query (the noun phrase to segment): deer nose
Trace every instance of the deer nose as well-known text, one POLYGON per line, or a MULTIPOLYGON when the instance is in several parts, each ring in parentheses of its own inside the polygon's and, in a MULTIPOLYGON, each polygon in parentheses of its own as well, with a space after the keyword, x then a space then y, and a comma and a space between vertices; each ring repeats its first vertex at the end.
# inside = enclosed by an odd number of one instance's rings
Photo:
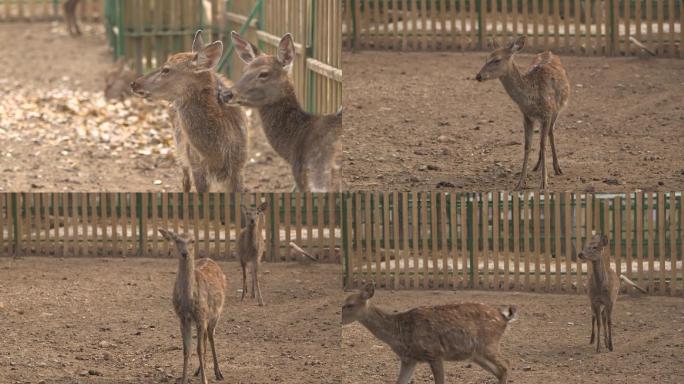
POLYGON ((481 74, 479 73, 477 74, 475 79, 478 81, 482 81, 483 80, 481 74))
POLYGON ((578 257, 582 259, 584 258, 584 256, 583 252, 579 252, 581 253, 578 253, 578 257))
POLYGON ((187 258, 188 256, 188 252, 181 252, 181 256, 184 258, 187 258))
POLYGON ((220 99, 223 103, 227 103, 231 101, 234 95, 232 91, 229 89, 225 89, 227 90, 223 90, 220 94, 220 99))

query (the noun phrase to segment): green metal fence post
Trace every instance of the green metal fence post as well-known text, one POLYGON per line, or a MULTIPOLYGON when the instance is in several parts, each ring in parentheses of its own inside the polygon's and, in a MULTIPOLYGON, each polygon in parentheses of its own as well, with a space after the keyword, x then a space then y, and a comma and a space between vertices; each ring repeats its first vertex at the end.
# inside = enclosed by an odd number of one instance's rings
POLYGON ((357 48, 357 25, 356 4, 356 0, 351 0, 350 4, 348 3, 351 9, 350 9, 352 20, 352 38, 351 36, 352 41, 351 46, 352 50, 356 50, 357 48))
POLYGON ((476 8, 478 19, 478 45, 479 49, 483 49, 483 44, 484 36, 483 38, 484 31, 486 27, 487 26, 483 27, 483 19, 482 4, 482 0, 476 0, 476 8))

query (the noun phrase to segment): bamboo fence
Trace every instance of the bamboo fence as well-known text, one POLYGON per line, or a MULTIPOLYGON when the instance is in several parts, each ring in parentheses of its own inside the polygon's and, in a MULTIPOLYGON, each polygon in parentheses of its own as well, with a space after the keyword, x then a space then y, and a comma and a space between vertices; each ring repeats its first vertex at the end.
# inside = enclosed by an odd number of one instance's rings
POLYGON ((684 30, 682 26, 684 11, 681 0, 344 0, 343 21, 344 47, 351 49, 433 50, 481 50, 486 48, 490 39, 508 40, 517 35, 528 35, 530 49, 538 51, 547 50, 584 55, 636 55, 641 51, 629 38, 634 38, 648 47, 659 56, 674 57, 684 57, 684 30))
MULTIPOLYGON (((63 9, 62 5, 66 0, 0 0, 0 22, 9 21, 41 21, 58 20, 63 17, 63 9)), ((90 22, 98 22, 103 20, 104 4, 106 0, 81 0, 78 6, 77 13, 79 20, 90 22)))
POLYGON ((345 262, 345 281, 348 288, 360 286, 363 281, 375 281, 378 286, 395 289, 461 289, 510 290, 548 292, 584 292, 589 265, 576 257, 593 231, 607 235, 610 241, 604 257, 611 260, 612 268, 634 280, 653 294, 684 296, 683 233, 684 214, 681 193, 636 193, 621 195, 526 192, 522 194, 514 193, 370 192, 345 195, 342 203, 345 262))

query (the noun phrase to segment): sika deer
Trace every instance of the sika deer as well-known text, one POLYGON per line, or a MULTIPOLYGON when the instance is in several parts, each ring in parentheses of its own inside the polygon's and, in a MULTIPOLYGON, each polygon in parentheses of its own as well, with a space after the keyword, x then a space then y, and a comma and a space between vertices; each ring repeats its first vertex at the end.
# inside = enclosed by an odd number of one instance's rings
POLYGON ((247 64, 243 75, 232 88, 222 93, 222 100, 231 105, 239 105, 257 109, 260 116, 265 134, 270 144, 276 152, 288 162, 291 167, 296 186, 301 191, 332 191, 340 189, 339 170, 339 138, 341 134, 342 122, 341 112, 334 115, 312 115, 301 109, 296 97, 294 87, 290 79, 290 73, 296 54, 292 36, 288 33, 281 39, 276 56, 261 54, 257 48, 233 31, 231 37, 241 59, 247 64))
POLYGON ((530 68, 524 74, 514 60, 514 55, 523 48, 525 41, 525 36, 520 36, 504 47, 495 49, 488 57, 486 63, 477 75, 475 80, 482 81, 498 78, 511 98, 517 103, 524 116, 524 130, 525 134, 523 163, 521 177, 515 189, 524 189, 526 183, 528 160, 533 133, 534 123, 538 121, 541 125, 539 157, 533 171, 540 169, 542 174, 541 189, 546 189, 548 184, 548 177, 545 163, 546 141, 548 135, 551 146, 555 175, 561 175, 562 171, 558 161, 554 136, 554 130, 557 118, 567 103, 570 92, 570 85, 563 67, 558 57, 549 52, 545 52, 536 56, 530 68))
POLYGON ((586 245, 583 251, 578 254, 578 258, 592 263, 592 273, 588 280, 588 294, 590 299, 592 311, 592 328, 590 344, 593 344, 596 336, 596 351, 600 353, 600 340, 601 326, 603 323, 604 331, 604 344, 611 351, 613 351, 612 335, 612 311, 616 301, 620 286, 620 279, 645 293, 647 292, 621 273, 619 277, 614 270, 610 267, 610 263, 604 263, 604 250, 608 243, 608 238, 604 235, 600 235, 594 234, 591 240, 586 245), (596 322, 597 333, 594 328, 596 322))
POLYGON ((246 221, 246 227, 241 230, 238 240, 238 248, 243 278, 243 287, 241 300, 243 300, 247 291, 246 272, 247 266, 249 265, 252 283, 251 298, 257 298, 259 307, 264 305, 258 278, 258 271, 262 256, 265 250, 264 238, 262 233, 264 213, 269 204, 265 202, 258 207, 249 209, 246 207, 242 207, 246 221))
POLYGON ((130 95, 130 83, 136 79, 137 75, 127 64, 125 58, 121 57, 117 61, 112 70, 108 72, 105 78, 105 88, 104 95, 107 100, 117 99, 122 100, 130 95))
POLYGON ((78 36, 82 35, 81 31, 78 25, 76 13, 76 10, 80 0, 66 0, 63 6, 65 20, 66 22, 68 31, 71 36, 78 36))
POLYGON ((195 263, 192 247, 195 241, 190 235, 178 235, 165 229, 158 229, 165 239, 175 244, 180 257, 178 271, 173 293, 173 301, 174 309, 180 321, 183 341, 183 354, 184 358, 182 384, 186 384, 188 380, 189 359, 191 355, 192 324, 195 323, 197 331, 197 352, 199 360, 199 367, 194 376, 200 376, 203 384, 207 383, 205 372, 206 349, 207 339, 211 345, 214 363, 214 372, 217 380, 223 379, 218 362, 214 339, 216 326, 219 320, 224 302, 224 292, 227 287, 226 279, 220 267, 212 259, 202 258, 195 263))
POLYGON ((227 87, 221 76, 217 75, 213 70, 222 56, 223 46, 221 41, 216 41, 205 46, 201 35, 201 31, 197 31, 193 45, 193 51, 173 54, 162 67, 138 79, 131 84, 132 91, 143 97, 151 96, 172 102, 171 115, 176 142, 176 148, 182 161, 184 173, 183 187, 187 193, 190 188, 189 176, 191 172, 197 192, 207 192, 213 182, 221 183, 224 191, 242 191, 242 170, 246 161, 247 136, 242 112, 239 107, 227 106, 218 101, 218 92, 227 87))
POLYGON ((401 367, 397 384, 410 384, 417 362, 429 362, 436 384, 445 384, 443 361, 457 361, 470 359, 497 377, 500 384, 507 383, 509 362, 501 357, 499 351, 499 342, 509 323, 515 318, 516 308, 511 306, 505 310, 498 310, 480 303, 467 303, 420 307, 396 314, 390 314, 375 306, 368 300, 374 296, 374 284, 366 284, 359 293, 348 296, 342 309, 342 325, 358 321, 379 339, 388 344, 401 360, 401 367))

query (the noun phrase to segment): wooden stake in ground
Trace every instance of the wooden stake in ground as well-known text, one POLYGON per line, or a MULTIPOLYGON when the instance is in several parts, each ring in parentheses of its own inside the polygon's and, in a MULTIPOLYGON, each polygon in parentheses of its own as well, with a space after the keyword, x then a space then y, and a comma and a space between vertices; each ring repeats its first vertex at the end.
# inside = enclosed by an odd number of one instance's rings
POLYGON ((642 43, 632 36, 631 37, 630 35, 629 40, 639 48, 653 56, 656 56, 656 53, 651 50, 642 43))
POLYGON ((295 243, 294 242, 290 242, 289 245, 291 247, 302 255, 314 261, 318 261, 318 259, 313 256, 300 247, 295 243))

